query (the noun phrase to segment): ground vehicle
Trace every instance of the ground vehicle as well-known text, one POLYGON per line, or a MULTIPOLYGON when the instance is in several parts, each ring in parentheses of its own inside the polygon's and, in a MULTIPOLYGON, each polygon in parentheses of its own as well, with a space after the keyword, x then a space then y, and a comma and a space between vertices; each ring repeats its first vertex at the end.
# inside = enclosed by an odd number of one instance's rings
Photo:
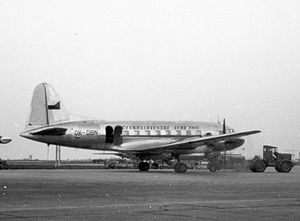
POLYGON ((264 172, 267 166, 275 167, 275 168, 277 172, 282 172, 286 173, 290 172, 294 164, 292 161, 292 155, 287 153, 283 154, 284 153, 278 153, 277 148, 277 147, 267 145, 263 145, 263 159, 257 156, 255 156, 252 160, 250 164, 250 170, 253 172, 264 172))
POLYGON ((232 154, 224 155, 226 154, 222 154, 209 161, 208 165, 207 163, 207 168, 212 172, 216 172, 217 170, 224 169, 232 169, 236 171, 240 171, 241 169, 245 167, 245 157, 239 154, 232 154))

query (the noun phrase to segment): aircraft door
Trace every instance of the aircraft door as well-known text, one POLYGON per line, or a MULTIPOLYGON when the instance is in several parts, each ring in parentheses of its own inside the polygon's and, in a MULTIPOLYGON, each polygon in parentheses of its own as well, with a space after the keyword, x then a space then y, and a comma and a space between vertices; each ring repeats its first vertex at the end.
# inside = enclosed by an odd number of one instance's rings
POLYGON ((113 141, 114 145, 121 145, 122 143, 122 128, 123 130, 122 126, 118 125, 119 126, 116 126, 114 130, 113 141))
POLYGON ((113 128, 110 126, 106 126, 105 128, 106 134, 106 138, 105 143, 109 144, 113 143, 114 139, 113 128))

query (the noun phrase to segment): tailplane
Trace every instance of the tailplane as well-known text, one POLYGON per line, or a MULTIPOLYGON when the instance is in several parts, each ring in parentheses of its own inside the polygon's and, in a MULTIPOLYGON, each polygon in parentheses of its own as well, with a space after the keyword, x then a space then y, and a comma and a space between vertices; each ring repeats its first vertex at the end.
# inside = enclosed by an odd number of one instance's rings
POLYGON ((51 85, 47 83, 41 83, 36 86, 34 90, 33 95, 31 102, 31 107, 28 120, 25 127, 26 130, 32 129, 43 126, 50 125, 55 123, 62 122, 66 121, 70 119, 70 115, 62 103, 58 95, 51 85))

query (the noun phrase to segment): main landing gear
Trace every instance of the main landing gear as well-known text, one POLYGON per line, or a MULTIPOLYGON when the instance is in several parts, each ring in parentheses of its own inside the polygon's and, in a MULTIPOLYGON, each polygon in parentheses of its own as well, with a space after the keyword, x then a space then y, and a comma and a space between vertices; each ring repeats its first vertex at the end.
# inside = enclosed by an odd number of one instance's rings
POLYGON ((174 167, 175 172, 178 173, 185 173, 187 170, 187 165, 186 164, 181 162, 177 162, 174 167))
POLYGON ((148 171, 150 167, 150 164, 148 162, 142 161, 138 164, 138 166, 139 170, 142 171, 148 171))

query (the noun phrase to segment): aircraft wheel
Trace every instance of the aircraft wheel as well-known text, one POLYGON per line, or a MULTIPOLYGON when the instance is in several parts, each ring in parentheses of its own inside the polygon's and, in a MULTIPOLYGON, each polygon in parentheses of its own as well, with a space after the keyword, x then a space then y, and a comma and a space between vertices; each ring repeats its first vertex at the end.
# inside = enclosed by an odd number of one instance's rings
POLYGON ((210 165, 210 167, 208 168, 210 172, 215 172, 219 169, 214 165, 210 165))
POLYGON ((277 172, 289 173, 291 170, 293 166, 291 162, 289 161, 282 161, 279 165, 279 169, 280 171, 277 172))
POLYGON ((209 162, 207 166, 207 168, 208 168, 210 172, 215 172, 219 169, 218 165, 214 162, 209 162))
POLYGON ((266 168, 266 163, 262 160, 256 160, 253 164, 252 169, 250 169, 254 172, 260 172, 258 173, 263 172, 264 172, 266 168))
POLYGON ((187 165, 185 163, 177 162, 174 167, 175 172, 178 173, 185 173, 187 170, 187 165))
POLYGON ((113 163, 110 163, 108 166, 109 169, 113 169, 117 166, 113 163))
POLYGON ((139 163, 138 167, 140 171, 148 171, 150 167, 150 164, 147 162, 142 161, 142 162, 139 163))

